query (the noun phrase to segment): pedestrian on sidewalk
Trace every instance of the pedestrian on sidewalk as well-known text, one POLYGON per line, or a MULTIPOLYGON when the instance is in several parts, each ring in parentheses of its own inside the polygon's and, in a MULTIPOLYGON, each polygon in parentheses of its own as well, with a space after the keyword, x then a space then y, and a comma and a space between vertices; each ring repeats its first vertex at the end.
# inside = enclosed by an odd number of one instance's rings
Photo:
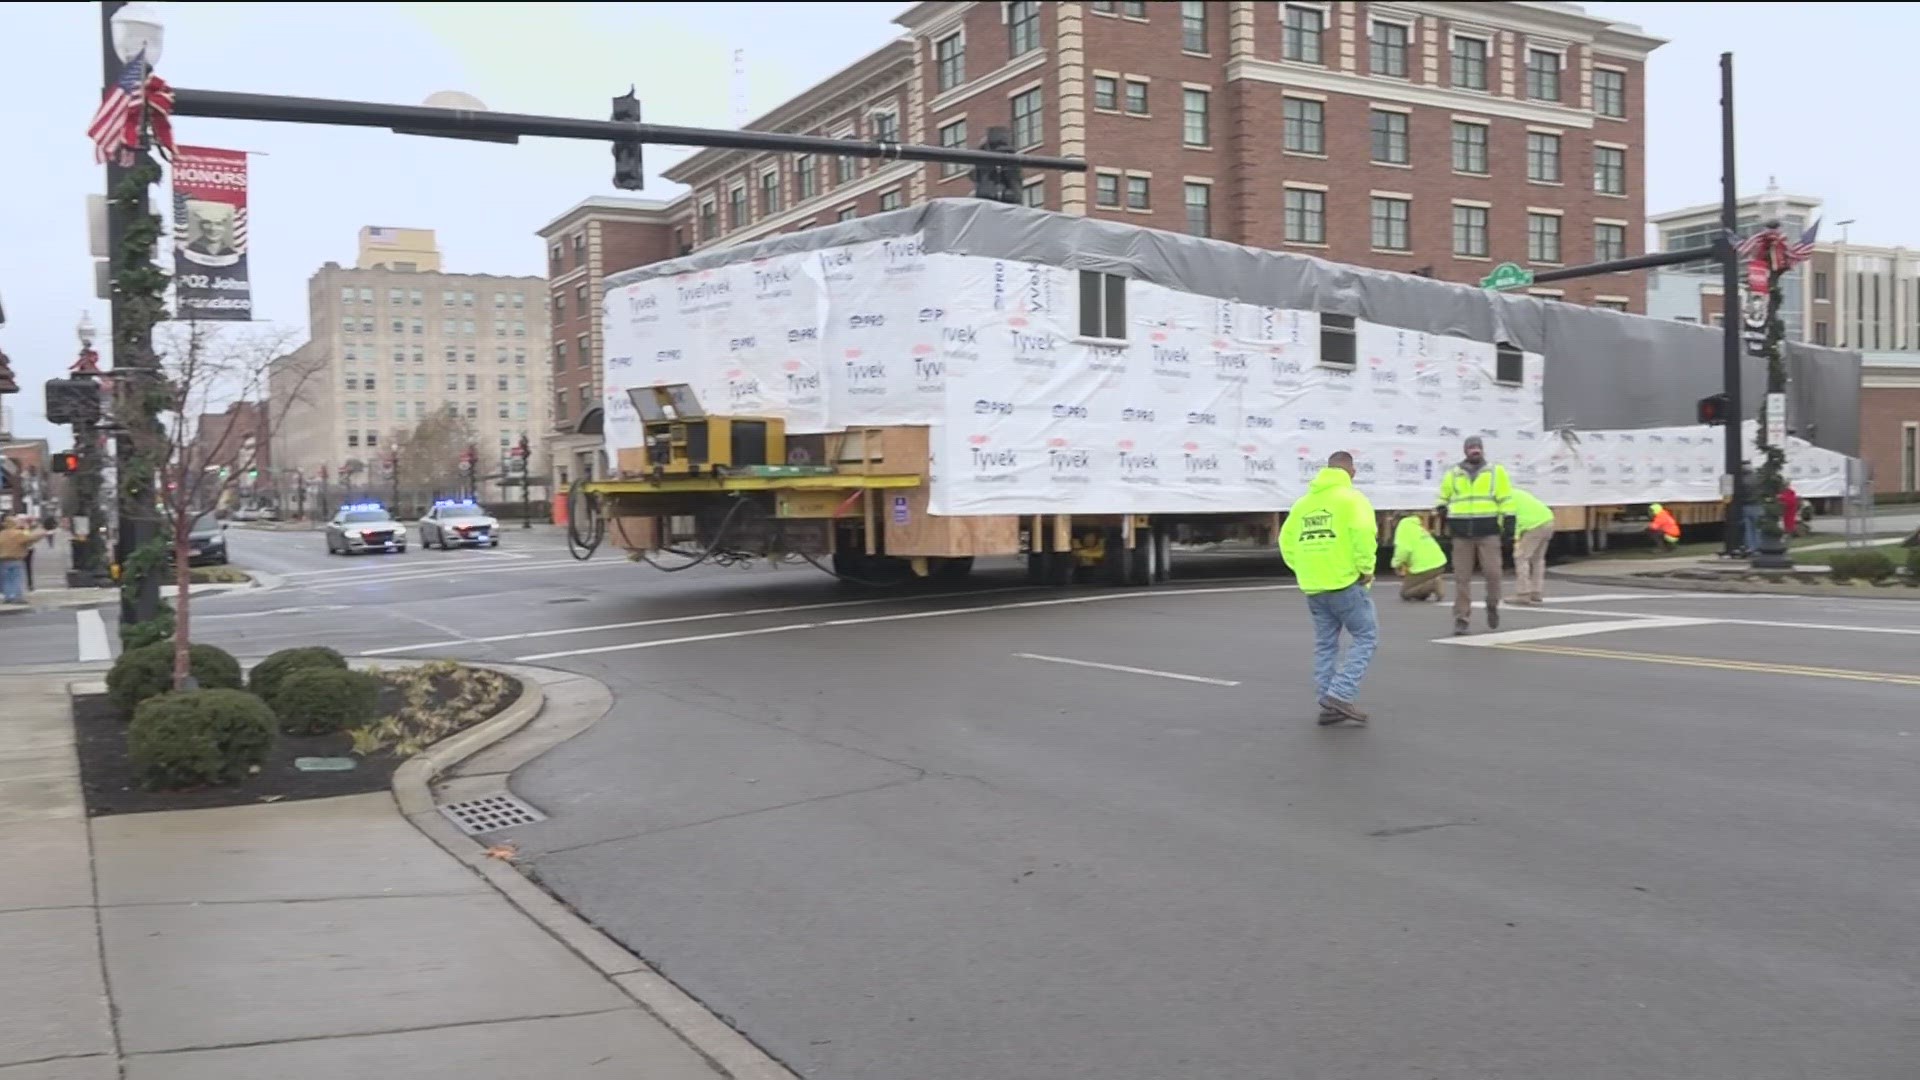
POLYGON ((27 573, 26 561, 35 545, 41 538, 40 531, 32 527, 24 516, 9 519, 0 530, 0 596, 8 603, 26 603, 27 573))
POLYGON ((1394 546, 1390 561, 1392 568, 1403 576, 1400 594, 1402 601, 1444 600, 1443 579, 1447 564, 1446 554, 1430 533, 1419 515, 1407 514, 1400 517, 1394 529, 1394 546))
POLYGON ((1515 603, 1542 604, 1547 551, 1556 530, 1554 512, 1536 497, 1522 489, 1514 488, 1509 498, 1508 509, 1514 519, 1514 560, 1517 578, 1515 603))
POLYGON ((1462 461, 1444 473, 1437 502, 1446 519, 1453 546, 1452 556, 1455 590, 1453 609, 1455 635, 1464 635, 1470 630, 1471 580, 1477 566, 1484 578, 1486 618, 1489 629, 1498 629, 1502 566, 1502 522, 1512 488, 1506 468, 1486 461, 1482 439, 1476 435, 1464 439, 1462 461))
POLYGON ((1280 533, 1280 550, 1305 596, 1315 629, 1314 676, 1322 727, 1347 721, 1364 725, 1369 717, 1353 703, 1377 645, 1377 621, 1370 591, 1378 555, 1377 519, 1369 500, 1353 486, 1354 460, 1350 452, 1335 452, 1312 482, 1307 493, 1293 503, 1280 533), (1350 639, 1342 661, 1340 636, 1343 629, 1350 639))

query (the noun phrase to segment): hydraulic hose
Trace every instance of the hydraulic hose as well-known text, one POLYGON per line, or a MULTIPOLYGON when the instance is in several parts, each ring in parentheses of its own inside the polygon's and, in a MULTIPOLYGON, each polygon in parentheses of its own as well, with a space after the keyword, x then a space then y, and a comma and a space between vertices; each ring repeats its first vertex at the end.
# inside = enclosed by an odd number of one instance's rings
POLYGON ((571 556, 580 562, 589 559, 604 540, 606 521, 597 496, 585 491, 583 480, 576 480, 571 486, 568 496, 568 549, 571 556))

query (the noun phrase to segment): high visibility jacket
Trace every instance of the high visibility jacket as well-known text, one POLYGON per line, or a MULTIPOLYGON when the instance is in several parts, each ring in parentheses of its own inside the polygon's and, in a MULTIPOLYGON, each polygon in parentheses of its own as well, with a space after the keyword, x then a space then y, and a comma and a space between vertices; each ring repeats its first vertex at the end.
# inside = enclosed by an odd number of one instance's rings
POLYGON ((1371 503, 1352 484, 1351 478, 1343 469, 1323 468, 1312 482, 1307 493, 1294 502, 1282 527, 1279 544, 1283 558, 1295 574, 1302 592, 1310 594, 1341 591, 1353 585, 1363 576, 1373 574, 1377 557, 1377 523, 1371 503))
POLYGON ((1402 519, 1396 527, 1391 565, 1410 574, 1418 574, 1443 567, 1447 560, 1444 551, 1418 518, 1410 516, 1402 519))
POLYGON ((1671 512, 1661 507, 1654 513, 1649 527, 1651 531, 1668 538, 1677 540, 1681 534, 1681 529, 1671 512))
POLYGON ((1519 535, 1540 527, 1553 525, 1555 519, 1553 511, 1529 492, 1515 487, 1511 492, 1507 504, 1507 511, 1515 520, 1515 536, 1519 535))
POLYGON ((1473 538, 1500 534, 1500 522, 1512 491, 1511 480, 1503 466, 1489 463, 1470 475, 1463 465, 1452 466, 1443 476, 1439 494, 1439 506, 1447 512, 1449 533, 1456 538, 1473 538))

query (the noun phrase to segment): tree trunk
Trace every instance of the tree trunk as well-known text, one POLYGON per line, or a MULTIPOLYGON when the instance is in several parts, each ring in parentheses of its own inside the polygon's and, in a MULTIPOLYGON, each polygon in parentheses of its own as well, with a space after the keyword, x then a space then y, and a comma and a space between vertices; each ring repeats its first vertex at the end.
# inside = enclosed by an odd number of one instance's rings
POLYGON ((189 594, 191 577, 190 554, 190 535, 192 516, 174 521, 173 547, 177 593, 174 603, 175 619, 173 685, 176 690, 184 688, 190 675, 189 594))

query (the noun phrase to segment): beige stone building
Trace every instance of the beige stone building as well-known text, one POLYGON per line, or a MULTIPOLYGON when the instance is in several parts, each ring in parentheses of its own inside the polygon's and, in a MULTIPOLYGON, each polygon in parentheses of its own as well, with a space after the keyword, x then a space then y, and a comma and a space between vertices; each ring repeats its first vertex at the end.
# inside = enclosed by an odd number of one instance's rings
POLYGON ((552 370, 547 361, 547 283, 544 278, 444 273, 432 230, 367 227, 360 229, 358 259, 352 268, 326 263, 309 281, 309 341, 275 363, 268 384, 272 401, 291 401, 272 436, 271 455, 285 491, 304 483, 313 502, 324 466, 332 494, 385 491, 380 463, 398 439, 433 412, 446 412, 465 421, 477 453, 482 498, 503 498, 499 480, 509 448, 525 433, 532 446, 531 476, 546 475, 543 435, 551 429, 552 370))

